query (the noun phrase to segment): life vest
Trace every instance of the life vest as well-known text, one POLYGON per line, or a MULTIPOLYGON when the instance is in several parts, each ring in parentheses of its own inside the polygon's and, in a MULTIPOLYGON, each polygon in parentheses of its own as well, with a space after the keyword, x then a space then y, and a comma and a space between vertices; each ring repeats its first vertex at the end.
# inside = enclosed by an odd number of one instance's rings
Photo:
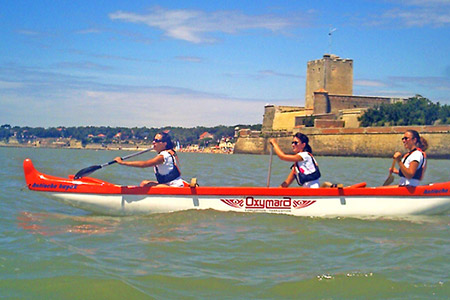
MULTIPOLYGON (((406 160, 413 152, 417 150, 418 151, 422 154, 423 158, 422 162, 418 167, 412 178, 413 179, 421 180, 423 178, 426 168, 426 153, 419 148, 416 148, 411 151, 407 153, 403 156, 402 160, 403 164, 406 160)), ((399 170, 399 176, 405 178, 405 175, 401 172, 403 171, 399 170)))
POLYGON ((300 167, 297 161, 294 163, 291 168, 294 168, 294 176, 298 184, 301 186, 305 183, 319 179, 321 175, 318 165, 315 159, 312 154, 308 152, 308 155, 310 155, 312 159, 314 165, 315 171, 307 175, 303 174, 305 173, 300 172, 300 167))
POLYGON ((172 154, 171 151, 167 151, 170 155, 172 159, 174 168, 167 174, 164 174, 164 175, 160 173, 157 166, 155 166, 155 175, 158 182, 158 183, 163 184, 168 183, 180 177, 181 173, 176 163, 176 160, 172 154))

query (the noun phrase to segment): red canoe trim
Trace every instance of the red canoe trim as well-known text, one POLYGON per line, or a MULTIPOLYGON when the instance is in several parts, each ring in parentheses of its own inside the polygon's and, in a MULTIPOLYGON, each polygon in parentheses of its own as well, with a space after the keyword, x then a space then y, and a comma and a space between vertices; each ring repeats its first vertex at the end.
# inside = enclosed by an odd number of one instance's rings
MULTIPOLYGON (((402 196, 406 197, 417 196, 446 196, 450 195, 450 182, 438 183, 431 185, 415 187, 400 187, 396 186, 378 187, 363 187, 365 183, 356 184, 350 187, 338 188, 319 188, 315 189, 301 188, 257 187, 197 187, 193 188, 187 187, 178 188, 170 187, 153 187, 123 186, 117 185, 98 179, 88 177, 84 177, 78 180, 73 180, 73 175, 68 178, 64 178, 48 175, 41 173, 35 169, 30 159, 25 159, 23 164, 25 177, 29 190, 48 192, 77 193, 102 194, 152 195, 186 195, 209 196, 217 196, 224 197, 222 201, 227 204, 240 205, 232 202, 241 199, 243 200, 249 197, 270 197, 282 199, 286 197, 351 196, 369 196, 373 197, 394 196, 402 196), (232 200, 231 204, 223 200, 232 200)), ((300 208, 306 207, 314 203, 303 202, 295 204, 300 208)))

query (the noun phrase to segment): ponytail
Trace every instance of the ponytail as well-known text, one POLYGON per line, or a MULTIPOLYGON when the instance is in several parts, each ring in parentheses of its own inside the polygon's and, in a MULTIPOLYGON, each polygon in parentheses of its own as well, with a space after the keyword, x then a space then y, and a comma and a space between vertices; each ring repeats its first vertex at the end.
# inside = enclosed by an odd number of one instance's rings
POLYGON ((420 145, 418 146, 422 149, 420 150, 426 151, 428 148, 428 143, 426 139, 422 137, 421 136, 419 143, 420 145))
POLYGON ((305 144, 304 151, 308 152, 312 154, 312 149, 310 145, 309 144, 305 144))
POLYGON ((168 133, 164 132, 161 132, 159 133, 162 137, 161 141, 166 143, 166 150, 172 150, 174 147, 174 145, 172 141, 171 142, 171 138, 168 133))
POLYGON ((427 148, 428 150, 428 143, 426 139, 420 136, 418 132, 416 130, 408 129, 406 131, 412 134, 412 138, 415 139, 416 139, 416 146, 418 146, 422 151, 426 151, 427 148))

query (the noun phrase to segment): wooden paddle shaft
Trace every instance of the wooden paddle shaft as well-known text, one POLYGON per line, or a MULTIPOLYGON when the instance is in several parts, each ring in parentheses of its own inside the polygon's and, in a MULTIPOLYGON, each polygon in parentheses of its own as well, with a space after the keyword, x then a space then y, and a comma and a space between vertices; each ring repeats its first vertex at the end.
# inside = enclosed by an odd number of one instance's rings
POLYGON ((121 158, 123 159, 121 160, 125 160, 132 157, 142 154, 149 151, 153 150, 153 147, 151 147, 149 148, 136 153, 130 154, 121 158))
POLYGON ((392 166, 391 164, 390 174, 394 173, 392 172, 394 167, 395 167, 396 161, 396 160, 397 159, 393 159, 392 166))
POLYGON ((270 155, 268 171, 267 183, 267 187, 271 186, 270 185, 271 169, 273 157, 273 146, 271 146, 270 149, 270 155))

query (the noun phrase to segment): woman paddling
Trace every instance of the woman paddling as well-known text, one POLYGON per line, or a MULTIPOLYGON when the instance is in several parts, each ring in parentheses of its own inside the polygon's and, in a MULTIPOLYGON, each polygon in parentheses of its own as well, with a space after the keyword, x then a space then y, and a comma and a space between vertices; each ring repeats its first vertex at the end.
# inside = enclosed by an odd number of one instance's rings
POLYGON ((394 168, 390 171, 399 175, 400 177, 399 186, 418 186, 425 173, 427 160, 425 151, 428 147, 428 143, 424 138, 420 136, 418 132, 414 130, 407 130, 402 138, 403 145, 408 151, 404 156, 399 152, 395 152, 393 157, 397 162, 399 167, 398 169, 394 168))
POLYGON ((313 188, 319 188, 320 186, 319 179, 321 175, 316 161, 312 155, 312 150, 309 144, 309 140, 307 136, 301 133, 298 133, 293 136, 292 145, 292 149, 295 154, 285 154, 280 148, 276 140, 272 137, 269 141, 272 145, 275 152, 280 159, 286 161, 294 162, 294 165, 290 168, 292 169, 285 181, 281 185, 281 187, 287 187, 296 179, 298 184, 304 187, 313 188))
POLYGON ((153 140, 153 149, 159 154, 153 158, 146 161, 123 161, 120 157, 116 157, 115 160, 118 164, 134 167, 146 168, 147 167, 154 167, 154 169, 157 181, 145 180, 141 182, 140 186, 160 186, 183 187, 185 182, 181 177, 181 173, 178 166, 178 158, 176 153, 173 149, 174 146, 169 135, 163 132, 156 134, 153 140))

